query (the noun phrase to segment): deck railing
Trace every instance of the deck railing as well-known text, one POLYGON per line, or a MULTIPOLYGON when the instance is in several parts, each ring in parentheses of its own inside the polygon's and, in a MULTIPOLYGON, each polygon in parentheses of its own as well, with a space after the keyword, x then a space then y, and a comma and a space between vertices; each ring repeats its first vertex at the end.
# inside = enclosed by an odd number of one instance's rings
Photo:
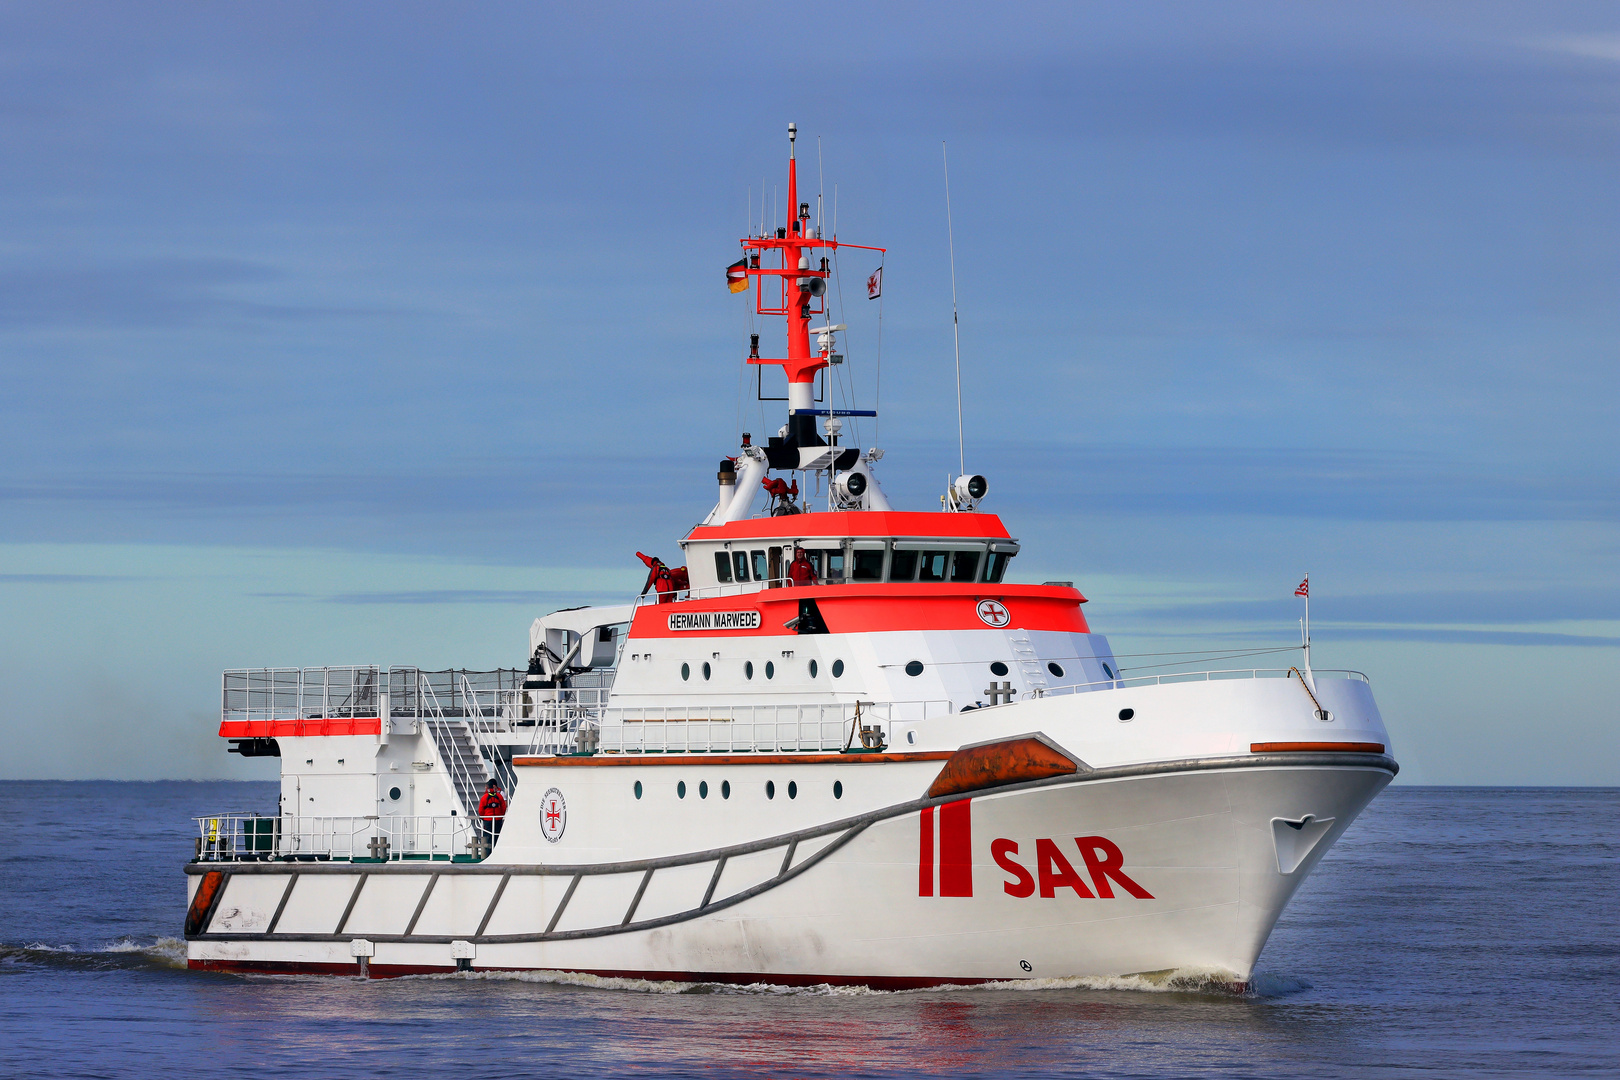
POLYGON ((868 739, 887 733, 894 722, 919 721, 948 715, 956 710, 950 700, 918 700, 899 702, 790 703, 725 706, 611 706, 570 726, 537 728, 529 752, 539 754, 592 752, 659 753, 721 752, 728 753, 833 751, 863 747, 862 728, 877 728, 868 739))
POLYGON ((248 813, 228 813, 196 818, 197 826, 196 857, 199 861, 344 860, 435 860, 466 859, 478 856, 479 827, 474 819, 458 816, 264 816, 248 813))
MULTIPOLYGON (((1288 678, 1299 674, 1299 668, 1266 668, 1262 669, 1235 669, 1172 673, 1142 676, 1124 676, 1113 679, 1048 688, 1036 691, 1032 697, 1050 697, 1092 691, 1189 682, 1200 682, 1250 679, 1288 678)), ((1312 676, 1356 680, 1366 683, 1371 682, 1363 672, 1346 669, 1315 669, 1312 676)))

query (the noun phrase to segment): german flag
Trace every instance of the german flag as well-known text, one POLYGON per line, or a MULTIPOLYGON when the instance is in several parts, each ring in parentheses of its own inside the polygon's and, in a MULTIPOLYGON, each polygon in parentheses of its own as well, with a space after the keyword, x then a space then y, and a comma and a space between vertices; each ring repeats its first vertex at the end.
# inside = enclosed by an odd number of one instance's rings
POLYGON ((746 257, 730 265, 727 269, 726 276, 730 292, 739 293, 748 289, 747 261, 746 257))

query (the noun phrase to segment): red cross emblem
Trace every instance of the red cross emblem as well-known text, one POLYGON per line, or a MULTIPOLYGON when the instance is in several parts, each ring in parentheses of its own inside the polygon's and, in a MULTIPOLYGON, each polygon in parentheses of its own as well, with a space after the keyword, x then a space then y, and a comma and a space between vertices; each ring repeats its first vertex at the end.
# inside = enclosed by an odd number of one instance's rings
POLYGON ((560 840, 566 827, 567 815, 566 801, 558 788, 549 788, 542 798, 541 828, 543 835, 548 842, 554 843, 560 840))

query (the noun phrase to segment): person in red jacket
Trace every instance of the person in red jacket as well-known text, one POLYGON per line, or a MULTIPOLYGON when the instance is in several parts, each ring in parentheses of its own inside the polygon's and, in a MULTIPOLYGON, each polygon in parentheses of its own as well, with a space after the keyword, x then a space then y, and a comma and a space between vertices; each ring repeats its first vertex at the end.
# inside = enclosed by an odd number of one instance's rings
POLYGON ((804 550, 796 548, 794 558, 790 565, 788 574, 794 586, 804 587, 817 584, 818 580, 814 567, 804 550))
POLYGON ((492 851, 503 825, 507 806, 507 800, 502 791, 498 779, 489 779, 478 808, 481 827, 487 850, 492 851))

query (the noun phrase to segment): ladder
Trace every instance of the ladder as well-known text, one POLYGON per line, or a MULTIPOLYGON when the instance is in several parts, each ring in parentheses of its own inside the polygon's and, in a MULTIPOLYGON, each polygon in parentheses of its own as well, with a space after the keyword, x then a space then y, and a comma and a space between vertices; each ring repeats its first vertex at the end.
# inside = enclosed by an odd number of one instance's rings
POLYGON ((1045 669, 1036 653, 1027 631, 1018 630, 1008 634, 1008 641, 1015 660, 1023 671, 1027 699, 1040 696, 1048 686, 1045 669))
POLYGON ((446 717, 429 682, 420 680, 423 704, 428 715, 424 720, 439 752, 440 760, 450 777, 465 817, 476 818, 484 789, 489 777, 489 772, 472 727, 463 717, 446 717))

